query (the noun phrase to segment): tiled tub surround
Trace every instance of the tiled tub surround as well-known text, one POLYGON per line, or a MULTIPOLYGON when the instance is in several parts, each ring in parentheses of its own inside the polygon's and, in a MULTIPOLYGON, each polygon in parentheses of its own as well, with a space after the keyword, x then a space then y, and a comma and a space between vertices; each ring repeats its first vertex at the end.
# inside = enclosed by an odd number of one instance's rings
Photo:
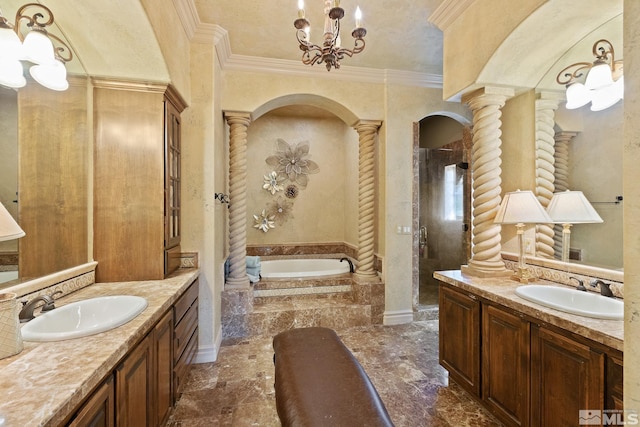
MULTIPOLYGON (((434 277, 439 280, 521 313, 544 322, 620 351, 623 351, 624 321, 604 320, 574 315, 549 308, 523 299, 515 294, 515 289, 523 284, 510 279, 502 277, 486 278, 478 278, 462 274, 460 270, 435 272, 434 277)), ((555 286, 564 286, 557 283, 545 280, 539 280, 530 284, 537 284, 555 286)))
POLYGON ((198 269, 180 270, 172 277, 157 281, 122 282, 114 283, 97 283, 57 300, 58 306, 80 300, 102 296, 123 294, 140 296, 147 299, 148 307, 132 321, 110 331, 87 337, 64 341, 45 343, 24 342, 24 351, 17 355, 0 360, 0 387, 3 391, 3 397, 0 402, 0 419, 8 426, 54 426, 63 422, 116 366, 129 350, 137 344, 198 276, 198 269))

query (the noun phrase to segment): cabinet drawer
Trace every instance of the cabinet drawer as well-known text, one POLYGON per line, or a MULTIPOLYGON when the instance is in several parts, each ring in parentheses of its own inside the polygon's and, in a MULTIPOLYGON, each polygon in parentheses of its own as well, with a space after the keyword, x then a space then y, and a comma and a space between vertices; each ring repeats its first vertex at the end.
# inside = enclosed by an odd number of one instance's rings
POLYGON ((198 280, 196 280, 187 290, 181 298, 175 303, 174 308, 174 324, 177 325, 182 319, 191 306, 198 297, 199 289, 198 280))
POLYGON ((187 378, 190 366, 195 356, 198 345, 198 329, 196 328, 190 338, 186 346, 181 358, 177 360, 174 371, 174 391, 176 401, 179 397, 181 392, 181 388, 187 378))
POLYGON ((193 331, 197 328, 198 316, 198 302, 196 301, 191 307, 180 323, 176 326, 174 336, 174 360, 178 360, 186 348, 190 338, 193 334, 193 331))

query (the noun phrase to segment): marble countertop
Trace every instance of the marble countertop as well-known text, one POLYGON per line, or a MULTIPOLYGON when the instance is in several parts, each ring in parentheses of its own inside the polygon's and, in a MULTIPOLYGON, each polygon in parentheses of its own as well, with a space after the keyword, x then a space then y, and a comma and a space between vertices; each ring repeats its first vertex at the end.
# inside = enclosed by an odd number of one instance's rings
POLYGON ((198 276, 198 269, 180 270, 169 278, 163 280, 109 283, 96 283, 55 301, 58 306, 84 299, 102 296, 125 294, 145 297, 148 302, 147 308, 133 320, 115 329, 91 336, 63 341, 38 343, 24 341, 24 350, 17 355, 0 360, 0 388, 2 395, 0 402, 0 427, 55 426, 63 422, 100 382, 106 376, 110 373, 133 346, 138 343, 198 276))
MULTIPOLYGON (((515 289, 523 284, 506 277, 477 278, 465 275, 459 270, 434 272, 434 278, 477 295, 485 299, 515 310, 544 323, 558 327, 620 351, 623 351, 624 321, 620 320, 604 320, 575 315, 546 307, 524 299, 515 294, 515 289)), ((562 287, 567 287, 554 282, 543 280, 529 283, 562 287)))

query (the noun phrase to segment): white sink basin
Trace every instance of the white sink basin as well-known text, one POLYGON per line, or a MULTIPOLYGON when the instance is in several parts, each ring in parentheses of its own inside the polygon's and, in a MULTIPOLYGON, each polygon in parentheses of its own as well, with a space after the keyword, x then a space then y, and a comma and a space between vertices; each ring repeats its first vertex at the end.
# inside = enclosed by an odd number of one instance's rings
POLYGON ((547 307, 573 314, 594 318, 613 320, 624 320, 624 305, 622 301, 617 299, 602 296, 596 293, 580 291, 573 289, 554 286, 538 285, 525 285, 517 288, 515 292, 520 297, 547 307))
POLYGON ((141 297, 126 295, 118 295, 93 298, 68 304, 45 313, 26 323, 21 330, 23 341, 57 341, 88 336, 113 329, 124 324, 133 319, 147 307, 147 300, 141 297))

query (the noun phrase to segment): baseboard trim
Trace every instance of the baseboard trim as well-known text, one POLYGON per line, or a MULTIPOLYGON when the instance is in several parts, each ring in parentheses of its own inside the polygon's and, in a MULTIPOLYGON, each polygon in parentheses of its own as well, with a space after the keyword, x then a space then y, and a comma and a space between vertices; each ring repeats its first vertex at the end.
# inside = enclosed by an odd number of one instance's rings
POLYGON ((395 311, 385 311, 383 317, 383 325, 395 325, 409 323, 413 322, 413 310, 397 310, 395 311))
POLYGON ((221 347, 222 337, 222 329, 220 325, 215 336, 214 344, 210 346, 200 346, 196 355, 194 363, 198 364, 203 363, 208 363, 217 361, 217 356, 219 352, 221 347))

